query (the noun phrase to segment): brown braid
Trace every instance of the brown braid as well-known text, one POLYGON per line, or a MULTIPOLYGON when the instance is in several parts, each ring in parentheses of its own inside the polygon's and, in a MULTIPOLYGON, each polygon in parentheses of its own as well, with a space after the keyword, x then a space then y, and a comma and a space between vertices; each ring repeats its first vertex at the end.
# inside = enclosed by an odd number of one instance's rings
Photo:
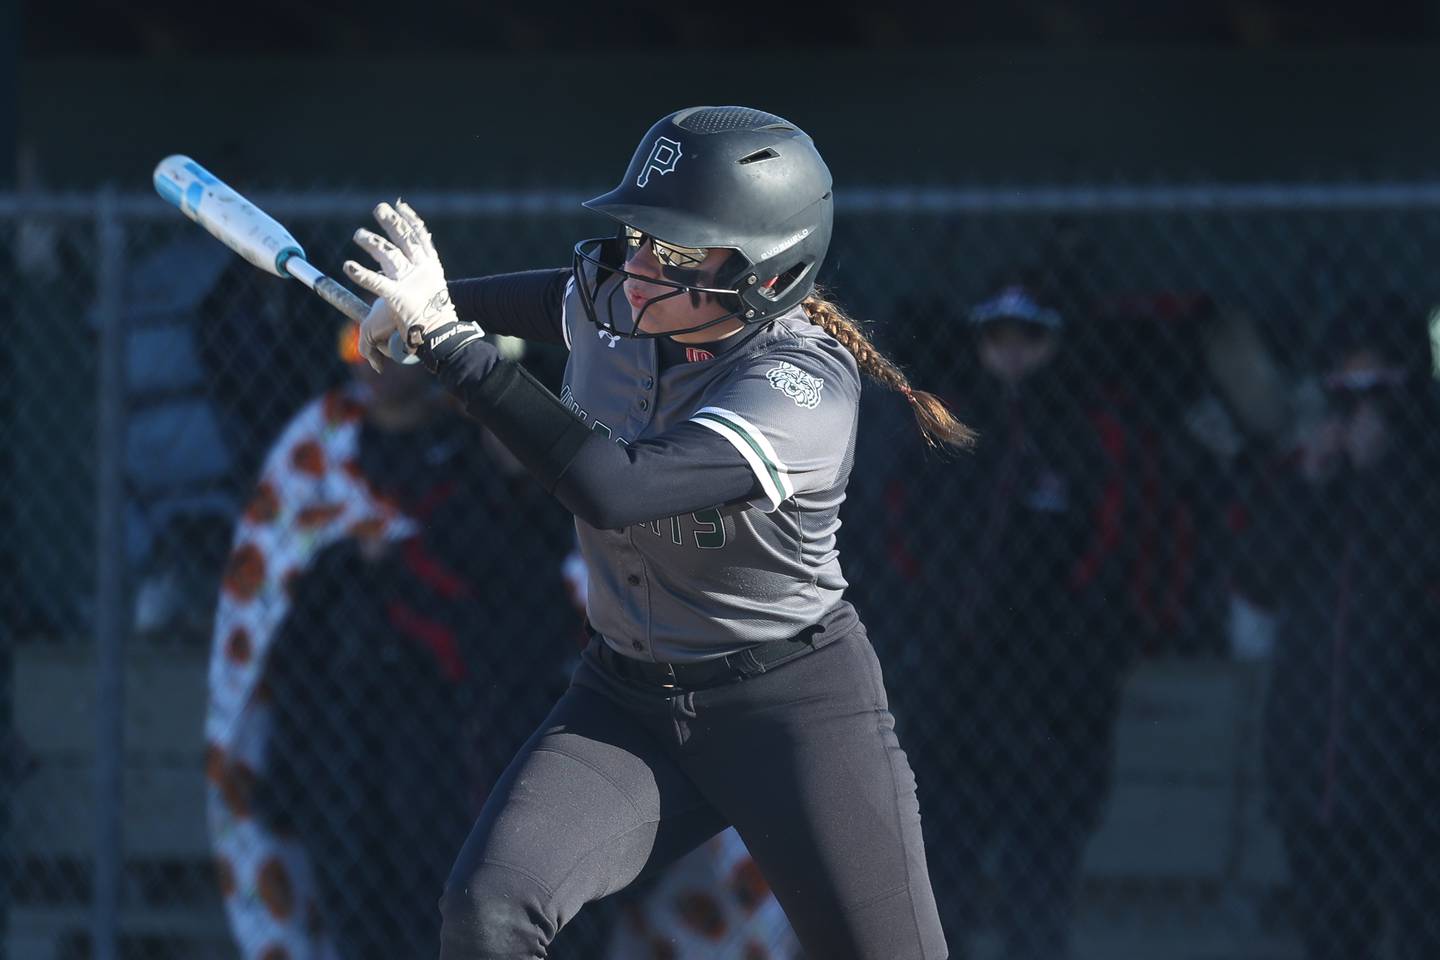
POLYGON ((912 388, 904 372, 876 348, 857 323, 848 316, 839 306, 817 292, 804 299, 801 305, 811 322, 819 326, 832 336, 854 356, 860 371, 881 385, 902 394, 909 403, 924 438, 931 447, 970 448, 976 440, 975 432, 956 418, 941 399, 930 393, 912 388))

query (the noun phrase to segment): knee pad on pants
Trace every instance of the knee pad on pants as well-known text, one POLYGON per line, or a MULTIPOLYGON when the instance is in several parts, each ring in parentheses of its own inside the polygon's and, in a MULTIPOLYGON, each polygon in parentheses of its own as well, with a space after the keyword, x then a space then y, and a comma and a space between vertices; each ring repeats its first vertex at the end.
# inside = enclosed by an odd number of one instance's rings
POLYGON ((558 931, 558 923, 548 908, 549 894, 539 883, 511 869, 488 863, 481 866, 466 882, 448 884, 439 903, 442 920, 440 960, 521 960, 541 956, 558 931))

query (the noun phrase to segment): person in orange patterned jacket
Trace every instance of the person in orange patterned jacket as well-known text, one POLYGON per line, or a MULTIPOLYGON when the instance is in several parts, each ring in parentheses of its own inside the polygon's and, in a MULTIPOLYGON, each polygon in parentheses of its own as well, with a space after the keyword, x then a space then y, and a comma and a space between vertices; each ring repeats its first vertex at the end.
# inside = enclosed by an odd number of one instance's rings
POLYGON ((726 829, 675 863, 625 906, 605 954, 608 960, 802 960, 801 948, 784 913, 744 843, 733 829, 726 829))
MULTIPOLYGON (((514 603, 517 589, 561 594, 560 559, 567 545, 565 517, 524 474, 497 445, 484 441, 420 367, 397 368, 381 380, 362 362, 352 364, 353 380, 312 400, 291 419, 267 455, 254 493, 237 525, 214 622, 206 723, 207 809, 221 890, 234 938, 246 960, 316 960, 435 955, 434 896, 490 782, 565 681, 555 644, 507 642, 548 609, 566 617, 563 604, 514 603), (521 535, 535 566, 506 577, 506 550, 477 558, 475 537, 511 544, 521 535)), ((341 354, 354 361, 353 326, 342 331, 341 354)), ((567 635, 562 621, 539 630, 546 639, 567 635)))

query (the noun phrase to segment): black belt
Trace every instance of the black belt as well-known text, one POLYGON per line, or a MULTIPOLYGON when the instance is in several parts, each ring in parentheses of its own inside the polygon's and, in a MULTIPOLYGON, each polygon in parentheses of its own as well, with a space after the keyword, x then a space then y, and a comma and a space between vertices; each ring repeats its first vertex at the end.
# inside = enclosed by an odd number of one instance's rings
POLYGON ((614 651, 605 640, 592 632, 598 644, 601 661, 622 677, 664 688, 700 689, 735 681, 765 672, 818 648, 811 642, 816 630, 812 628, 786 639, 763 642, 725 656, 703 661, 680 663, 666 663, 637 660, 614 651))

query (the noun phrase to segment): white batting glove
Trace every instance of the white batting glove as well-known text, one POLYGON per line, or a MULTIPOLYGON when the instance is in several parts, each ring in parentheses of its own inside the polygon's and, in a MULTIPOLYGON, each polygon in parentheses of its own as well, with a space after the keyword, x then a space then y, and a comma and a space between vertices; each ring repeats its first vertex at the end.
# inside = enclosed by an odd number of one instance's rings
POLYGON ((398 317, 383 297, 376 297, 361 324, 358 345, 360 354, 377 373, 383 373, 381 358, 382 354, 397 363, 413 363, 416 359, 405 352, 403 336, 396 336, 400 328, 398 317))
POLYGON ((356 230, 353 241, 375 259, 382 271, 377 273, 352 261, 345 261, 344 270, 354 283, 379 297, 362 324, 359 348, 363 356, 378 370, 381 347, 397 329, 403 331, 406 349, 413 353, 426 334, 447 324, 459 322, 449 295, 444 271, 428 230, 421 219, 408 204, 398 199, 395 206, 381 202, 372 212, 390 240, 363 228, 356 230))

